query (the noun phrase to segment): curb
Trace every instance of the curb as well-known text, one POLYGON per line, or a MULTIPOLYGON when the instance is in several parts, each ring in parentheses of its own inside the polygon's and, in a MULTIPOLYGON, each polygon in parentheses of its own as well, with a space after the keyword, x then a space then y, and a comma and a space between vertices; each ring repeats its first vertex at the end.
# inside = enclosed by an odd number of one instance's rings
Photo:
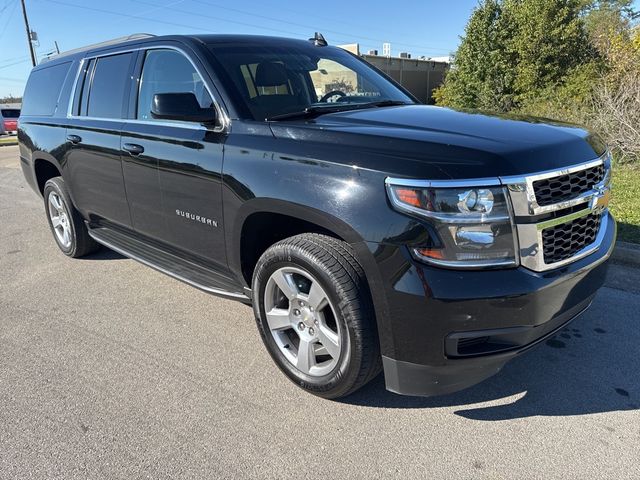
POLYGON ((617 241, 611 257, 611 261, 618 264, 621 264, 633 267, 640 267, 640 245, 619 241, 617 241))
POLYGON ((13 136, 3 136, 1 137, 0 138, 0 147, 5 146, 10 146, 17 145, 18 143, 17 137, 13 136))

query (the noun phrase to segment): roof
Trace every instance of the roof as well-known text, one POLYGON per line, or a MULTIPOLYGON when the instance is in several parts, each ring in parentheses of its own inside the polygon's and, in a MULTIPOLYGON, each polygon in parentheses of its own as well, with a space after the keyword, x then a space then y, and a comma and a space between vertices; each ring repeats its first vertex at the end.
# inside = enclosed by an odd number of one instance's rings
POLYGON ((151 34, 139 33, 117 38, 67 51, 46 58, 43 62, 60 59, 89 51, 121 45, 135 44, 144 41, 149 41, 185 39, 189 39, 196 40, 205 44, 225 44, 229 43, 238 44, 248 44, 259 43, 264 45, 289 43, 308 44, 308 40, 271 36, 232 34, 207 34, 155 36, 151 34))

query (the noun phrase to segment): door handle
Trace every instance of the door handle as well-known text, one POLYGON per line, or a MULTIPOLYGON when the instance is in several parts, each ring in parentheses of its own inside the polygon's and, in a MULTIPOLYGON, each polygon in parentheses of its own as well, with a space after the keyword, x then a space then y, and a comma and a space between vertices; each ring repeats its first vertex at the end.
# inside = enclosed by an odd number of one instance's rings
POLYGON ((139 155, 143 153, 144 151, 144 147, 140 145, 136 144, 129 143, 125 143, 122 148, 126 151, 130 153, 132 155, 139 155))
POLYGON ((71 134, 66 136, 67 139, 70 143, 75 144, 79 143, 83 140, 82 139, 80 136, 71 134))

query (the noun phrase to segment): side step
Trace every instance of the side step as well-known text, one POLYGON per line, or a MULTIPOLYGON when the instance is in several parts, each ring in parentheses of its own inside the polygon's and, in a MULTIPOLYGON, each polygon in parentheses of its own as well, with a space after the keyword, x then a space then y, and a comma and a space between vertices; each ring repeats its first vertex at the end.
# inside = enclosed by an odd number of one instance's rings
POLYGON ((149 244, 129 234, 106 227, 89 228, 89 235, 97 242, 127 257, 137 261, 213 295, 233 298, 245 303, 251 303, 250 298, 242 291, 242 287, 233 280, 220 272, 198 264, 157 247, 149 244))

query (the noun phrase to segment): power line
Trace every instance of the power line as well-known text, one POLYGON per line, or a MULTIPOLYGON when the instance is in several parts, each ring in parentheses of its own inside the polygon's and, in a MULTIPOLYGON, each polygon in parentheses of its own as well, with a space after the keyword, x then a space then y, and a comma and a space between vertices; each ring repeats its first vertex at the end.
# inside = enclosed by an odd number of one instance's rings
POLYGON ((3 64, 9 63, 13 61, 20 60, 29 59, 29 55, 20 55, 22 56, 10 57, 12 58, 7 58, 0 60, 0 63, 3 64))
POLYGON ((0 77, 0 80, 5 81, 21 83, 24 83, 25 81, 24 79, 20 79, 8 77, 0 77))
POLYGON ((143 20, 156 23, 184 28, 206 32, 210 32, 210 29, 195 27, 192 25, 183 24, 175 22, 166 21, 155 19, 151 19, 141 15, 127 14, 99 8, 85 6, 58 0, 44 0, 44 1, 61 5, 95 12, 140 20, 143 20))
MULTIPOLYGON (((76 4, 60 0, 43 0, 50 3, 106 14, 146 21, 150 22, 204 32, 211 33, 213 29, 198 27, 193 25, 145 17, 141 14, 128 14, 105 9, 76 4)), ((245 26, 267 31, 276 32, 282 34, 288 34, 297 36, 308 35, 310 31, 309 27, 299 26, 306 31, 304 33, 291 31, 263 26, 216 16, 204 14, 199 12, 183 11, 174 10, 174 11, 195 17, 204 18, 245 26)), ((133 2, 157 7, 159 5, 139 0, 130 0, 133 2)), ((340 34, 349 36, 342 39, 350 42, 354 38, 348 34, 340 34)), ((158 7, 165 8, 172 10, 172 7, 158 7)))
MULTIPOLYGON (((183 10, 180 10, 179 13, 196 17, 210 19, 239 25, 249 27, 280 33, 285 33, 293 35, 303 35, 299 32, 288 31, 277 28, 272 28, 235 20, 231 20, 226 18, 204 14, 199 12, 195 12, 183 10)), ((146 5, 154 5, 154 4, 141 0, 130 0, 131 2, 146 5)), ((211 34, 211 29, 206 30, 211 34)), ((152 18, 148 20, 154 21, 152 18)))
MULTIPOLYGON (((18 0, 14 0, 13 5, 13 7, 8 14, 6 23, 4 25, 1 31, 0 32, 0 37, 1 39, 5 32, 6 33, 8 27, 11 22, 13 15, 15 14, 16 8, 18 4, 18 0)), ((9 3, 9 1, 5 7, 5 9, 8 7, 9 3)))
MULTIPOLYGON (((211 28, 202 28, 189 24, 185 24, 150 18, 137 14, 127 14, 99 8, 85 6, 67 2, 62 0, 44 0, 44 1, 69 7, 77 8, 94 12, 113 15, 156 23, 209 33, 211 33, 211 28)), ((260 26, 226 19, 198 13, 188 12, 182 12, 196 17, 213 19, 229 23, 233 23, 281 33, 289 33, 295 35, 301 35, 301 33, 288 32, 278 29, 260 26)), ((136 2, 138 3, 157 6, 146 2, 136 2)))
MULTIPOLYGON (((306 29, 310 32, 314 30, 318 30, 317 26, 306 25, 295 22, 280 19, 252 12, 251 12, 201 0, 191 0, 192 2, 247 15, 268 20, 291 25, 306 29)), ((361 39, 379 43, 383 43, 385 41, 379 39, 333 30, 322 28, 323 32, 328 32, 357 39, 361 39)), ((445 49, 436 47, 398 42, 392 42, 398 45, 409 47, 425 49, 431 50, 450 51, 450 49, 445 49)))
POLYGON ((24 59, 11 63, 0 66, 0 70, 24 63, 28 62, 30 59, 30 57, 26 57, 28 58, 24 59))

